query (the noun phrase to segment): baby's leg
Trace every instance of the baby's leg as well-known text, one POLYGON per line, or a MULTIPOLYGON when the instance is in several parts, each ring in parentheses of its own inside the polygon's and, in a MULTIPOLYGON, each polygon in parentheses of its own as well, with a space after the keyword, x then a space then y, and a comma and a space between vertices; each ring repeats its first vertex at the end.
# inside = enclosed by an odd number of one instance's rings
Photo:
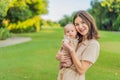
POLYGON ((60 62, 60 66, 59 64, 60 68, 61 70, 64 66, 64 62, 60 62))

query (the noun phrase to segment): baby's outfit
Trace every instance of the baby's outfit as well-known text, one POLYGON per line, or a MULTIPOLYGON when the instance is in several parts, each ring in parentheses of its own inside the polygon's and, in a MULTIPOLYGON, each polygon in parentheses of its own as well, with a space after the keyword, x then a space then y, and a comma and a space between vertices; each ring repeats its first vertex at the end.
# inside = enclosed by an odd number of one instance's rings
MULTIPOLYGON (((68 43, 72 42, 74 44, 75 50, 77 48, 78 40, 78 38, 74 38, 74 39, 69 37, 65 35, 64 36, 63 42, 67 42, 68 43)), ((61 62, 60 65, 60 70, 63 66, 64 64, 64 67, 69 67, 73 64, 72 59, 71 61, 65 62, 61 62)), ((65 54, 63 55, 70 57, 70 55, 67 50, 66 51, 63 47, 59 50, 63 53, 65 54)))

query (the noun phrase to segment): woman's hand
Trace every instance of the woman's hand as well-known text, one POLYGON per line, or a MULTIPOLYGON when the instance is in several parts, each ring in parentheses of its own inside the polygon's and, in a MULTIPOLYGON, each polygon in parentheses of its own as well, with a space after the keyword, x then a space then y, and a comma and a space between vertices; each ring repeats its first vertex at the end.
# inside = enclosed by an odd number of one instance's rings
POLYGON ((60 62, 61 61, 62 62, 66 62, 70 61, 70 59, 71 57, 64 55, 62 55, 61 58, 60 62))
POLYGON ((63 56, 63 53, 59 52, 61 51, 59 50, 56 56, 56 59, 60 61, 61 61, 61 56, 63 56))
POLYGON ((56 56, 56 59, 60 61, 61 62, 65 62, 70 61, 68 60, 72 57, 66 55, 62 55, 65 54, 59 51, 58 52, 56 56))

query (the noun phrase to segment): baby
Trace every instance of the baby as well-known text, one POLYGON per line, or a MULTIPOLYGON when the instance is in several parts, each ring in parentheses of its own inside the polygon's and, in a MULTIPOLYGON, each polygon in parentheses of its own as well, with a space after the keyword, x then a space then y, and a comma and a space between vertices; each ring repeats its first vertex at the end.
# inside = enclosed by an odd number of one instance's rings
MULTIPOLYGON (((76 49, 78 41, 77 32, 74 25, 71 23, 67 24, 64 28, 64 37, 63 42, 67 42, 68 43, 72 42, 74 45, 75 49, 76 49)), ((72 60, 68 51, 63 47, 61 47, 60 51, 64 53, 64 55, 70 57, 70 60, 66 62, 60 62, 60 70, 63 66, 66 67, 70 67, 72 64, 72 60)))

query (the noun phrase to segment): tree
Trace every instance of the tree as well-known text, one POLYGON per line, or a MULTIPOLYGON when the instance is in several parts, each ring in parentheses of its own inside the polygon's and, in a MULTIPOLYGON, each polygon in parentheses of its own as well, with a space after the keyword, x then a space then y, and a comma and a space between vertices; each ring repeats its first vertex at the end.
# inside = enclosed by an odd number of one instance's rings
POLYGON ((8 8, 9 8, 10 0, 0 0, 0 29, 2 26, 2 21, 5 16, 6 16, 8 8))
POLYGON ((6 16, 7 11, 9 7, 10 1, 11 0, 0 0, 0 20, 5 16, 6 16))
MULTIPOLYGON (((94 0, 90 2, 92 3, 91 4, 92 8, 88 10, 91 14, 92 15, 93 15, 97 23, 98 28, 102 30, 113 30, 116 29, 114 30, 118 29, 114 27, 117 27, 115 26, 116 24, 114 26, 114 22, 117 20, 120 20, 116 18, 119 16, 120 12, 120 0, 94 0)), ((118 23, 118 22, 119 21, 115 22, 118 23)))
POLYGON ((67 16, 69 15, 64 15, 64 17, 60 20, 58 22, 60 25, 64 27, 66 24, 71 23, 72 23, 73 17, 75 13, 74 11, 72 14, 73 15, 67 16))
POLYGON ((110 26, 111 30, 119 30, 119 28, 120 27, 116 26, 115 25, 118 25, 116 23, 117 23, 119 22, 115 20, 120 20, 118 19, 120 12, 120 0, 103 0, 101 3, 102 7, 103 7, 107 10, 106 14, 108 15, 106 15, 108 20, 107 21, 109 20, 109 24, 107 25, 111 26, 111 28, 110 26), (114 23, 115 21, 115 24, 114 26, 114 23))
POLYGON ((106 9, 102 8, 101 3, 99 0, 95 0, 91 1, 91 9, 88 9, 88 12, 94 17, 97 24, 97 26, 99 29, 103 29, 102 23, 103 19, 105 16, 105 10, 106 9))
POLYGON ((20 30, 19 29, 20 29, 24 26, 25 27, 30 30, 31 27, 32 29, 35 25, 35 28, 37 25, 37 32, 38 31, 39 31, 38 29, 41 29, 39 28, 38 27, 40 27, 40 23, 41 19, 39 15, 43 14, 47 14, 48 12, 47 8, 48 6, 48 0, 14 0, 14 2, 10 6, 7 12, 7 15, 6 15, 4 20, 3 21, 4 23, 3 24, 12 31, 19 32, 14 30, 20 30), (29 22, 27 21, 31 21, 31 25, 28 26, 26 22, 29 22), (34 18, 38 17, 37 18, 37 19, 34 18), (14 29, 13 31, 12 28, 14 29), (20 26, 21 24, 22 26, 20 26), (19 25, 19 28, 18 27, 19 25))
POLYGON ((44 14, 46 14, 48 12, 47 7, 47 0, 18 0, 14 2, 14 3, 9 9, 7 13, 7 14, 6 18, 10 20, 10 22, 14 22, 15 23, 19 21, 23 21, 33 17, 37 15, 44 14))
POLYGON ((48 1, 46 0, 25 0, 27 5, 28 5, 28 7, 32 12, 33 16, 34 15, 47 14, 48 12, 47 8, 48 6, 48 1))

